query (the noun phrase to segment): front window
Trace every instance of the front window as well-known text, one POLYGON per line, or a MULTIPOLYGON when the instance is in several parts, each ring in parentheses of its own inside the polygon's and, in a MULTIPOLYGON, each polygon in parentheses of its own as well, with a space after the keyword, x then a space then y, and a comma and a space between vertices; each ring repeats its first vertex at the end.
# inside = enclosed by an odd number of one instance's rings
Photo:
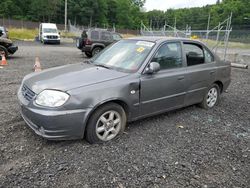
POLYGON ((170 43, 166 43, 162 45, 156 53, 154 57, 151 61, 152 62, 157 62, 160 64, 161 70, 175 68, 182 67, 182 55, 181 44, 178 42, 172 42, 170 43))
POLYGON ((103 66, 114 69, 126 72, 136 72, 139 68, 153 47, 155 43, 146 41, 128 40, 121 40, 110 47, 105 49, 105 50, 96 56, 92 59, 92 63, 96 65, 103 66))
POLYGON ((43 31, 45 33, 57 33, 57 29, 51 28, 44 28, 43 31))
POLYGON ((113 40, 118 41, 122 39, 122 37, 118 34, 114 33, 116 34, 111 35, 113 36, 113 40))
POLYGON ((191 66, 203 64, 205 63, 204 52, 203 54, 203 49, 200 45, 192 43, 184 43, 184 49, 186 56, 187 62, 187 66, 191 66))

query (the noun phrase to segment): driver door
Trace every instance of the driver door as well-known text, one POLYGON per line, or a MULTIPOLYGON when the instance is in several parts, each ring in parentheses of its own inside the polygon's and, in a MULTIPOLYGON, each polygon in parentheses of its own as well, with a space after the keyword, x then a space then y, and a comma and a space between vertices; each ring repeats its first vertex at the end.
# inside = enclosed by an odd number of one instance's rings
POLYGON ((163 44, 158 50, 150 62, 157 62, 161 65, 161 70, 154 74, 143 74, 140 79, 141 79, 141 87, 140 110, 140 115, 144 116, 169 110, 181 107, 184 103, 186 88, 185 84, 186 82, 186 68, 183 64, 182 48, 180 42, 169 42, 163 44))

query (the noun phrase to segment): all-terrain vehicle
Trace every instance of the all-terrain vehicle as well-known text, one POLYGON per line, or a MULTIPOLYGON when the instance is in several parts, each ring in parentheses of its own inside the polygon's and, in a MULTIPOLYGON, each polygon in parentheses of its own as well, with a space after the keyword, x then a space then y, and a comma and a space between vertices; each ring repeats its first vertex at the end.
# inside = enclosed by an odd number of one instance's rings
POLYGON ((84 30, 81 35, 81 37, 76 40, 76 45, 78 49, 79 49, 86 54, 87 57, 91 57, 95 55, 101 51, 103 49, 109 45, 122 39, 121 35, 119 33, 107 31, 106 29, 87 29, 89 30, 84 30))
POLYGON ((0 29, 0 53, 1 55, 4 51, 6 59, 10 54, 14 54, 18 49, 18 47, 14 45, 12 41, 9 39, 8 39, 1 37, 3 34, 3 33, 0 29))

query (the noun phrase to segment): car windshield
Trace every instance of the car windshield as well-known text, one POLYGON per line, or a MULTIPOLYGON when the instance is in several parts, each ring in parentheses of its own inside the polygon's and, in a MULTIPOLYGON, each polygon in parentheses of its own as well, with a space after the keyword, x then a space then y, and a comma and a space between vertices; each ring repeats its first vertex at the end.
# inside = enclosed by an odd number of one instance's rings
POLYGON ((91 60, 93 64, 104 67, 108 68, 115 69, 126 72, 136 72, 139 68, 153 47, 155 43, 146 41, 130 40, 121 40, 110 47, 105 49, 105 50, 96 56, 91 60))
POLYGON ((51 28, 44 28, 43 31, 45 33, 57 33, 57 29, 51 28))

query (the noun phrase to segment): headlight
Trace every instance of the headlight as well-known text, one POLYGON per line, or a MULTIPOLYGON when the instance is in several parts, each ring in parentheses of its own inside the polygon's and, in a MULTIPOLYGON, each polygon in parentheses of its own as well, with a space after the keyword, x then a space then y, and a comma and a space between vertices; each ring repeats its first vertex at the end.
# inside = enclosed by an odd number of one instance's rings
POLYGON ((67 93, 59 91, 53 90, 44 90, 37 96, 35 102, 39 105, 49 107, 57 107, 61 106, 68 100, 69 96, 67 93))

